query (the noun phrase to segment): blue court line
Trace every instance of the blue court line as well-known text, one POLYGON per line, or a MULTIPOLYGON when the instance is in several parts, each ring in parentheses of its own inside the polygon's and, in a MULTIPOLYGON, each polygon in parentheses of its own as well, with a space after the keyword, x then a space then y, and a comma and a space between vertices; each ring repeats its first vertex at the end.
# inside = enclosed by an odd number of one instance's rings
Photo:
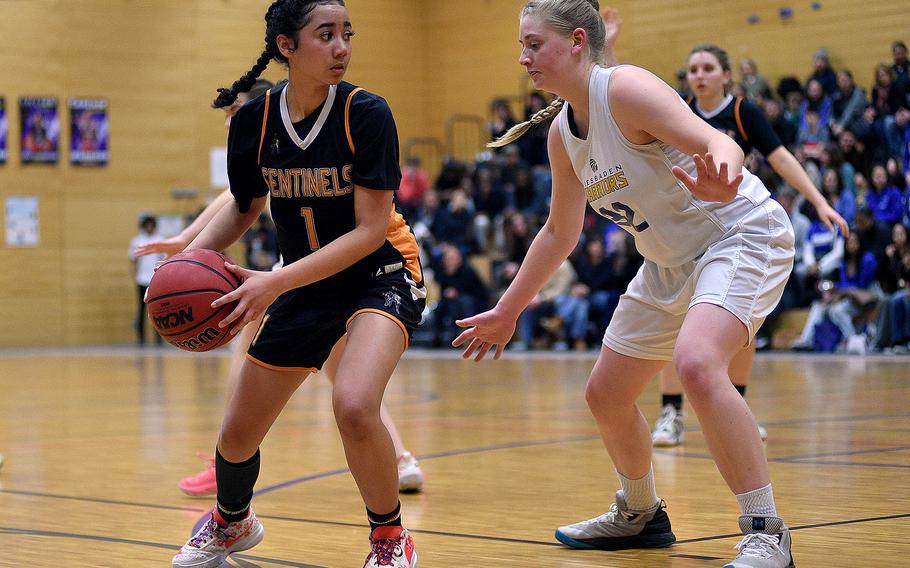
MULTIPOLYGON (((0 527, 0 534, 27 536, 35 536, 81 540, 158 548, 173 551, 179 550, 180 547, 161 543, 103 536, 40 530, 11 527, 0 527)), ((243 559, 275 565, 297 568, 325 568, 325 567, 290 561, 243 554, 234 554, 231 558, 243 559)))
MULTIPOLYGON (((425 461, 459 455, 465 455, 505 449, 511 449, 536 446, 596 440, 599 436, 589 435, 524 442, 513 442, 494 445, 432 453, 414 456, 420 460, 425 461)), ((255 492, 254 495, 259 495, 305 482, 322 478, 349 473, 350 468, 339 468, 337 469, 297 478, 284 482, 268 486, 255 492)))

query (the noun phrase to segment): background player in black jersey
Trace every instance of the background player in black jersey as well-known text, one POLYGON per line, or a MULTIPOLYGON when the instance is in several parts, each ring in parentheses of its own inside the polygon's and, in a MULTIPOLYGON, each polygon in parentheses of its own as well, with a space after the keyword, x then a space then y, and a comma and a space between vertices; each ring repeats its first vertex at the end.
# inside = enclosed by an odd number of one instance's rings
MULTIPOLYGON (((847 223, 832 207, 814 185, 792 153, 783 145, 760 109, 743 97, 735 97, 728 93, 732 75, 729 58, 725 50, 711 43, 694 46, 690 53, 686 66, 688 84, 694 95, 687 102, 694 112, 708 123, 732 137, 747 156, 755 149, 763 155, 773 170, 802 195, 815 207, 819 218, 829 229, 835 230, 835 224, 845 237, 849 232, 847 223)), ((683 390, 673 366, 669 366, 661 373, 662 411, 652 434, 654 446, 669 447, 682 443, 684 426, 682 408, 683 390)), ((748 384, 754 359, 755 345, 754 340, 731 361, 730 370, 731 379, 739 392, 744 395, 748 384)), ((759 425, 759 430, 763 440, 767 438, 767 431, 759 425)))
MULTIPOLYGON (((140 246, 135 252, 136 256, 161 253, 171 256, 183 250, 200 234, 202 230, 221 208, 234 202, 230 190, 225 190, 209 203, 190 225, 175 236, 140 246)), ((400 492, 419 492, 422 488, 425 477, 417 459, 407 450, 393 417, 384 403, 380 407, 380 416, 392 439, 396 454, 400 492)), ((215 456, 199 451, 198 456, 206 464, 205 469, 197 474, 181 479, 177 486, 186 494, 195 497, 216 495, 217 481, 215 470, 215 456)), ((259 329, 260 319, 245 326, 233 343, 229 374, 231 384, 238 375, 248 349, 255 333, 259 329)), ((234 103, 224 108, 226 129, 230 127, 230 120, 243 105, 267 92, 275 85, 266 79, 257 79, 248 92, 238 92, 234 103)), ((340 349, 335 349, 324 367, 326 377, 334 382, 334 376, 331 372, 337 366, 340 349)))
POLYGON ((272 59, 288 65, 289 83, 243 106, 232 119, 228 147, 228 168, 234 203, 223 206, 188 248, 223 249, 253 224, 269 199, 285 266, 272 272, 258 272, 227 264, 244 281, 240 288, 213 302, 213 307, 239 302, 223 323, 225 332, 235 333, 265 314, 248 352, 229 403, 216 450, 217 506, 211 517, 172 560, 175 567, 216 567, 231 553, 257 545, 264 530, 249 506, 259 469, 259 445, 288 400, 308 374, 322 367, 333 349, 340 350, 333 391, 333 404, 349 467, 367 507, 372 546, 364 566, 412 567, 418 561, 411 536, 401 525, 395 450, 378 413, 385 387, 420 318, 425 295, 414 236, 394 207, 393 193, 400 181, 397 130, 385 100, 341 81, 351 57, 352 26, 343 0, 278 0, 266 12, 266 46, 255 66, 229 89, 221 89, 214 107, 232 105, 238 92, 247 90, 272 59))

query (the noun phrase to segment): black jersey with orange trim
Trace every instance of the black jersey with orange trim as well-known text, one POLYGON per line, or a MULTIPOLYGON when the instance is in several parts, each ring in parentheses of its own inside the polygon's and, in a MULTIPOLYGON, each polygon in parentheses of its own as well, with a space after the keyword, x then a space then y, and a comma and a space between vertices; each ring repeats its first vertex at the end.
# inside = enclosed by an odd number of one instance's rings
POLYGON ((747 156, 755 147, 762 155, 767 156, 783 144, 759 108, 749 101, 741 97, 730 97, 727 103, 720 111, 706 114, 701 111, 697 104, 697 99, 691 98, 686 101, 695 114, 707 122, 716 129, 733 138, 747 156))
MULTIPOLYGON (((254 198, 269 196, 271 213, 278 232, 279 245, 285 265, 297 261, 355 228, 354 190, 397 191, 401 179, 397 130, 391 111, 383 98, 343 81, 331 90, 326 102, 301 121, 292 124, 282 94, 285 87, 281 86, 245 104, 232 119, 228 145, 228 170, 231 190, 241 211, 247 211, 254 198)), ((390 209, 387 239, 381 247, 349 268, 314 285, 322 285, 341 279, 354 278, 402 262, 417 283, 422 281, 416 239, 393 203, 390 209)))

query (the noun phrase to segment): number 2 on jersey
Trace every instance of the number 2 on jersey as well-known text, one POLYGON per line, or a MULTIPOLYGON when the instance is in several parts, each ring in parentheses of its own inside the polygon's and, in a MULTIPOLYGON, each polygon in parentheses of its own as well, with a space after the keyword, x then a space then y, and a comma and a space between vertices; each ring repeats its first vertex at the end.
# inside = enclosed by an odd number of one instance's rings
POLYGON ((312 251, 318 250, 320 247, 316 230, 314 216, 312 208, 308 207, 303 207, 301 210, 301 216, 304 218, 306 226, 309 245, 312 251))

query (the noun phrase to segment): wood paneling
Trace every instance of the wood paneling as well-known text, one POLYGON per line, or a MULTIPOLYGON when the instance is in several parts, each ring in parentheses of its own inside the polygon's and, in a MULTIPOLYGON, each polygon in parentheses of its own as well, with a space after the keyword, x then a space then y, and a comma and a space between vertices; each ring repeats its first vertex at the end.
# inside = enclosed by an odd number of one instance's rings
MULTIPOLYGON (((225 145, 222 114, 209 108, 217 87, 230 84, 250 67, 262 48, 264 0, 158 0, 152 3, 121 0, 0 0, 0 94, 6 98, 10 126, 8 163, 0 168, 0 199, 10 195, 37 195, 40 201, 41 245, 36 249, 11 249, 0 244, 0 264, 7 268, 0 276, 0 345, 112 343, 130 341, 134 300, 125 257, 140 212, 187 213, 192 207, 173 201, 170 191, 181 186, 201 189, 200 206, 209 192, 209 147, 225 145), (105 168, 71 167, 67 149, 62 150, 60 164, 24 166, 19 163, 18 97, 29 95, 56 96, 59 105, 64 146, 69 134, 67 99, 74 96, 104 96, 110 100, 111 163, 105 168)), ((517 26, 521 0, 348 0, 356 33, 354 57, 348 79, 386 97, 395 113, 401 140, 422 135, 444 139, 446 118, 457 113, 485 116, 492 96, 517 96, 525 83, 518 57, 517 26)), ((667 79, 681 66, 692 44, 706 40, 722 44, 735 59, 747 55, 757 60, 761 71, 773 81, 783 74, 808 75, 814 49, 826 46, 836 67, 852 67, 859 83, 868 88, 874 63, 890 60, 889 45, 910 27, 910 14, 905 3, 881 0, 859 3, 842 0, 823 2, 821 11, 810 11, 809 2, 794 2, 795 17, 785 22, 777 17, 778 2, 667 0, 651 2, 615 1, 625 23, 619 46, 619 59, 648 67, 667 79), (751 13, 762 17, 756 26, 745 23, 751 13)), ((273 63, 264 76, 280 80, 285 71, 273 63)))

